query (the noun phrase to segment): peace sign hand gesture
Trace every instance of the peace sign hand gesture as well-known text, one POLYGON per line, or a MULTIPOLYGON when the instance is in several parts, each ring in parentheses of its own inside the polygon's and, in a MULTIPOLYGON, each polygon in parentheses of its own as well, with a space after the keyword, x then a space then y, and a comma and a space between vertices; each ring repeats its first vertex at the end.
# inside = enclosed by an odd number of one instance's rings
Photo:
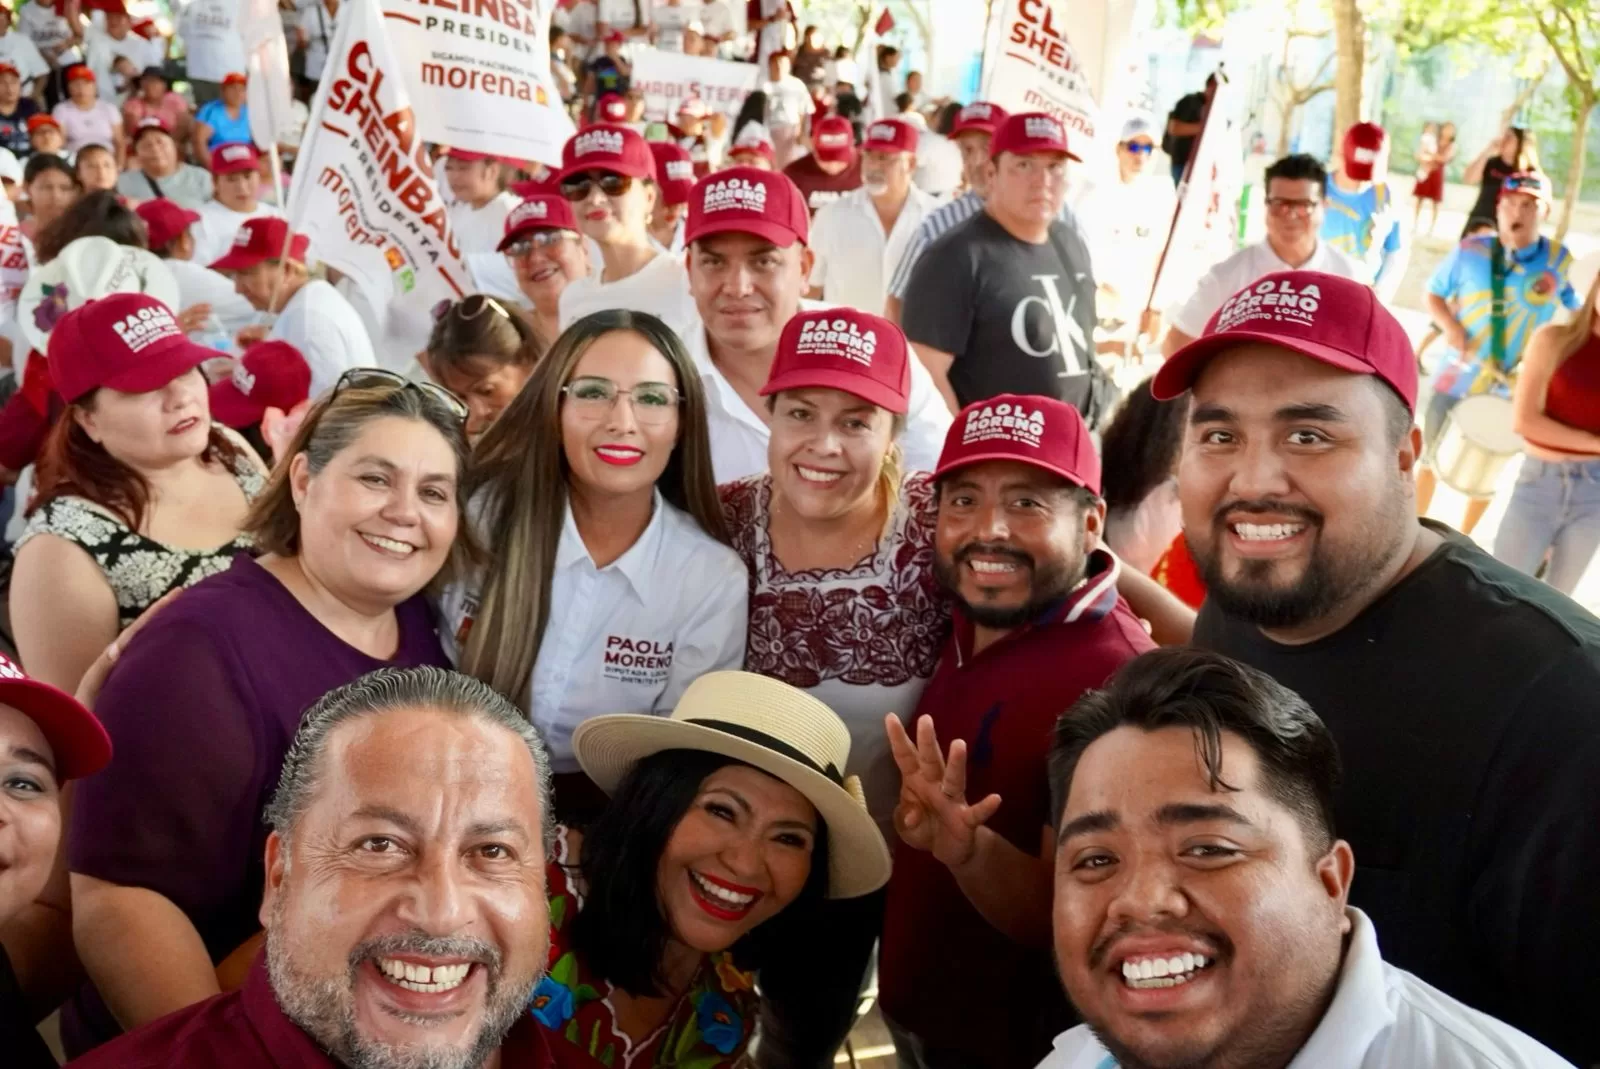
POLYGON ((966 800, 967 746, 962 739, 951 744, 947 761, 941 754, 931 719, 924 715, 916 723, 917 740, 914 744, 898 718, 892 714, 886 716, 885 724, 893 755, 902 777, 901 794, 893 816, 896 831, 909 846, 932 853, 942 864, 955 869, 969 862, 976 851, 977 831, 1000 808, 1001 796, 992 793, 973 806, 966 800))

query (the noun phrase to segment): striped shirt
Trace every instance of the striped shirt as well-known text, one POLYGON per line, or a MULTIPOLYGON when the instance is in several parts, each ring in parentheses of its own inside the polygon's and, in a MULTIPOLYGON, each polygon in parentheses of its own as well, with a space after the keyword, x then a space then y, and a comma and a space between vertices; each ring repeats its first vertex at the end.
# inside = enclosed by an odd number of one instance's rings
MULTIPOLYGON (((978 213, 983 207, 984 199, 974 192, 969 191, 928 214, 910 240, 891 279, 888 290, 889 296, 903 301, 913 271, 924 251, 941 236, 978 213)), ((1070 206, 1063 204, 1059 219, 1082 235, 1082 230, 1070 206)))

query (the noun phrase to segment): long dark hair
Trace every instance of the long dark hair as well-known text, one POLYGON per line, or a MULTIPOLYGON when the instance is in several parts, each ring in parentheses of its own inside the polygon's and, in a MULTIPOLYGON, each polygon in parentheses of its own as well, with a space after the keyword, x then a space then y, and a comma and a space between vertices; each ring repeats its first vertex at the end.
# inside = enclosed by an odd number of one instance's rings
MULTIPOLYGON (((578 865, 588 887, 588 897, 571 926, 572 949, 602 978, 638 997, 658 997, 665 986, 660 971, 671 930, 660 903, 658 883, 659 862, 675 829, 694 803, 706 779, 720 768, 739 763, 735 759, 702 751, 681 749, 664 751, 641 760, 622 781, 602 815, 585 832, 578 865)), ((811 872, 801 893, 782 914, 751 932, 732 949, 743 964, 759 965, 760 948, 784 920, 824 899, 827 890, 829 846, 826 823, 819 820, 813 847, 811 872)))
POLYGON ((105 237, 120 245, 143 249, 148 247, 147 230, 143 221, 134 211, 126 207, 114 191, 104 190, 83 195, 56 219, 40 232, 35 243, 37 262, 44 263, 53 260, 73 241, 85 237, 105 237))
POLYGON ((730 146, 736 143, 738 135, 749 122, 758 122, 766 126, 768 109, 768 97, 764 91, 756 90, 748 94, 733 123, 728 142, 730 146))
POLYGON ((1102 442, 1103 495, 1108 509, 1135 508, 1154 490, 1173 475, 1181 451, 1188 400, 1158 401, 1152 394, 1149 379, 1132 391, 1104 434, 1102 442))

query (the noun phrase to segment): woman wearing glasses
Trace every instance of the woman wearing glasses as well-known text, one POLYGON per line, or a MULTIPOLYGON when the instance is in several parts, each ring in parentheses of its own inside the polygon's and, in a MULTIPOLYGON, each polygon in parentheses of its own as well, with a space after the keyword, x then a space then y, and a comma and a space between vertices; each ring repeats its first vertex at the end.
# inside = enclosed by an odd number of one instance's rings
POLYGON ((571 282, 591 276, 591 266, 588 245, 579 229, 572 205, 565 198, 551 195, 533 195, 524 199, 508 216, 504 236, 497 248, 515 273, 516 286, 530 307, 529 318, 535 331, 546 346, 560 334, 560 299, 571 282))
POLYGON ((466 429, 469 441, 476 442, 518 394, 542 354, 544 348, 527 321, 493 297, 478 293, 456 302, 444 302, 435 311, 435 322, 420 361, 428 376, 465 402, 468 410, 466 429))
POLYGON ((691 681, 708 670, 743 667, 749 576, 728 540, 713 478, 701 380, 677 336, 653 316, 614 309, 582 318, 560 336, 524 388, 478 444, 466 490, 479 542, 493 549, 488 565, 466 582, 447 587, 440 615, 446 647, 462 670, 486 681, 527 709, 550 749, 559 818, 580 823, 604 801, 581 774, 570 740, 578 723, 604 713, 667 714, 691 681))
POLYGON ((69 853, 75 940, 93 987, 67 1005, 63 1031, 73 1056, 117 1033, 218 993, 217 964, 257 933, 266 827, 259 820, 302 712, 327 691, 383 666, 447 665, 423 591, 458 553, 463 501, 458 491, 468 456, 462 404, 433 384, 416 385, 383 370, 349 371, 309 413, 244 524, 264 556, 238 558, 230 569, 199 584, 159 611, 122 653, 95 706, 117 749, 116 766, 82 785, 73 808, 69 853))
POLYGON ((560 296, 560 323, 564 328, 590 312, 616 308, 651 314, 681 335, 697 317, 682 259, 659 252, 648 229, 659 190, 654 180, 655 161, 643 137, 629 127, 597 123, 579 132, 564 145, 560 186, 561 194, 571 205, 583 234, 597 242, 603 262, 601 274, 571 280, 560 296))

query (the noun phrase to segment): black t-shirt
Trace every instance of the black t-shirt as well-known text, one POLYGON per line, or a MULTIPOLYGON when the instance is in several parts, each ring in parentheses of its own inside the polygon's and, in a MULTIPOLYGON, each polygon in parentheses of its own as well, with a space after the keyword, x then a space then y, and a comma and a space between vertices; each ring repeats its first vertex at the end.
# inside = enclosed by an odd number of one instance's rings
POLYGON ((0 947, 0 1056, 0 1063, 11 1069, 56 1069, 58 1064, 44 1041, 35 1028, 6 953, 0 947))
POLYGON ((1092 422, 1091 400, 1094 379, 1104 376, 1094 358, 1095 290, 1088 251, 1079 232, 1058 220, 1051 224, 1048 242, 1039 246, 1015 238, 983 210, 930 245, 911 274, 901 320, 908 339, 954 355, 948 381, 962 406, 1003 393, 1047 395, 1074 405, 1092 422))
POLYGON ((1270 642, 1252 625, 1226 618, 1208 601, 1200 613, 1193 641, 1264 671, 1305 698, 1331 729, 1340 749, 1344 779, 1335 803, 1337 834, 1351 843, 1357 865, 1350 901, 1371 916, 1386 959, 1471 1006, 1527 1032, 1581 1066, 1600 1061, 1600 1016, 1594 1012, 1595 954, 1600 947, 1600 621, 1548 586, 1492 558, 1456 532, 1430 524, 1447 542, 1340 632, 1303 646, 1270 642))
POLYGON ((0 147, 8 149, 20 159, 24 159, 31 154, 32 150, 26 123, 28 119, 40 112, 38 104, 32 99, 22 98, 14 111, 9 114, 0 113, 0 147))
POLYGON ((1496 219, 1496 207, 1504 180, 1517 171, 1515 165, 1506 163, 1499 155, 1493 155, 1487 161, 1484 167, 1478 199, 1468 217, 1469 219, 1484 218, 1492 221, 1496 219))
MULTIPOLYGON (((1187 123, 1199 123, 1204 115, 1205 101, 1205 92, 1196 92, 1180 98, 1169 114, 1169 120, 1187 123)), ((1195 136, 1177 136, 1168 134, 1163 137, 1162 147, 1176 169, 1186 165, 1190 154, 1197 139, 1195 136)))
POLYGON ((836 174, 829 174, 821 169, 813 155, 808 154, 784 168, 784 174, 790 178, 806 197, 809 210, 814 215, 819 208, 860 187, 862 183, 859 153, 846 169, 836 174))
POLYGON ((631 79, 619 64, 609 56, 600 55, 588 63, 588 70, 594 75, 596 104, 600 97, 610 94, 626 95, 630 87, 631 79))

